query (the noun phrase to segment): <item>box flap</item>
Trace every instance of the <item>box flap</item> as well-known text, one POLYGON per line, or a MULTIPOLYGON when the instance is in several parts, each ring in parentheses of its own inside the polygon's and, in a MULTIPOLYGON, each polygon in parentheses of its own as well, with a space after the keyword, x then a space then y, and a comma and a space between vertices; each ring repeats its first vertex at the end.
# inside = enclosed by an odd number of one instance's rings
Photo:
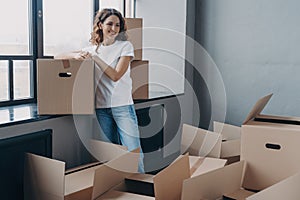
POLYGON ((156 198, 152 197, 143 195, 140 195, 132 193, 124 192, 113 190, 111 190, 98 198, 95 200, 106 200, 110 199, 119 200, 149 200, 153 200, 156 198))
POLYGON ((68 195, 85 189, 90 188, 93 186, 94 178, 94 174, 96 169, 100 167, 102 165, 98 165, 96 166, 71 173, 66 175, 65 178, 65 195, 68 195))
POLYGON ((182 189, 182 185, 183 181, 184 180, 190 177, 190 171, 189 160, 188 155, 185 155, 180 158, 176 160, 166 168, 160 172, 156 175, 155 175, 153 179, 154 183, 155 199, 157 200, 176 199, 180 199, 182 189))
POLYGON ((25 159, 24 174, 24 193, 25 199, 32 200, 41 200, 39 199, 48 200, 64 200, 65 176, 65 163, 60 161, 28 153, 27 152, 25 159))
POLYGON ((91 141, 90 139, 90 147, 89 149, 92 154, 98 161, 102 162, 106 162, 114 159, 128 152, 126 146, 119 145, 107 142, 92 139, 91 141))
POLYGON ((84 189, 71 193, 70 194, 65 196, 64 200, 91 200, 92 192, 93 187, 89 187, 84 189))
POLYGON ((298 200, 300 197, 300 192, 299 188, 300 182, 300 173, 298 173, 288 178, 283 180, 276 184, 267 188, 267 189, 261 191, 247 198, 247 200, 266 200, 270 199, 275 200, 281 200, 285 199, 292 200, 298 200))
POLYGON ((127 152, 127 153, 110 161, 105 164, 106 165, 112 168, 116 169, 120 171, 131 173, 137 173, 138 171, 138 164, 140 157, 140 150, 138 147, 137 149, 130 151, 132 152, 127 152))
POLYGON ((183 184, 182 193, 182 200, 189 200, 210 199, 216 199, 221 198, 223 194, 230 193, 240 189, 244 170, 245 162, 241 161, 236 163, 229 165, 201 175, 184 180, 183 184))
POLYGON ((241 140, 239 139, 234 139, 236 140, 231 140, 222 142, 221 147, 221 158, 227 158, 235 156, 239 156, 241 153, 241 140))
MULTIPOLYGON (((244 200, 248 197, 256 193, 254 192, 250 192, 252 191, 245 190, 241 188, 230 194, 224 194, 224 196, 231 199, 240 200, 244 200)), ((265 200, 267 200, 266 198, 265 200)))
POLYGON ((139 155, 140 157, 139 149, 133 150, 135 151, 125 153, 125 154, 117 158, 112 160, 96 169, 94 179, 94 186, 93 190, 92 199, 95 199, 110 189, 118 184, 133 173, 137 173, 138 169, 139 155))
POLYGON ((273 94, 272 93, 270 94, 265 96, 258 100, 244 121, 243 124, 245 124, 249 121, 254 118, 259 114, 261 113, 261 112, 269 101, 273 94))
POLYGON ((216 133, 196 127, 187 124, 183 124, 182 134, 181 147, 181 153, 189 152, 190 155, 206 157, 205 156, 220 158, 221 146, 221 141, 222 139, 220 134, 216 133))
POLYGON ((201 163, 195 170, 192 174, 191 177, 193 177, 206 173, 210 171, 212 171, 216 169, 224 167, 227 161, 227 160, 224 159, 212 158, 207 157, 203 159, 201 163))
POLYGON ((131 180, 140 181, 142 182, 153 183, 153 179, 154 175, 148 174, 141 174, 137 173, 139 174, 134 174, 128 177, 127 179, 131 180))
POLYGON ((215 121, 214 120, 213 127, 213 131, 217 133, 221 133, 222 135, 222 140, 229 140, 240 139, 241 135, 241 127, 228 124, 215 121))

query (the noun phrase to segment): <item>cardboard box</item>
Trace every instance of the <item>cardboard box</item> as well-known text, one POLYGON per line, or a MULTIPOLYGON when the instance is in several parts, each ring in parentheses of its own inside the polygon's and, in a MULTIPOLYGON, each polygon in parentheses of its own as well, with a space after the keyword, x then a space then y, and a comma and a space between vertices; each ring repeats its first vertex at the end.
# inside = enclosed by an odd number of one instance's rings
POLYGON ((274 200, 291 199, 299 199, 300 195, 298 188, 300 181, 300 174, 293 175, 289 178, 284 180, 279 183, 269 187, 267 189, 260 191, 256 193, 255 192, 243 189, 242 185, 245 180, 244 177, 246 171, 248 170, 246 161, 240 161, 215 170, 186 180, 183 183, 182 199, 194 200, 205 199, 220 199, 253 200, 266 200, 270 199, 274 200))
POLYGON ((228 160, 227 164, 232 164, 230 163, 236 162, 240 160, 240 156, 241 136, 241 127, 236 126, 224 123, 222 123, 214 121, 213 126, 213 131, 222 135, 222 139, 221 148, 220 158, 226 159, 228 160))
MULTIPOLYGON (((149 198, 158 200, 173 199, 180 199, 181 195, 183 181, 197 175, 208 173, 206 172, 225 166, 226 160, 217 159, 213 158, 204 158, 193 156, 189 156, 187 154, 180 156, 172 163, 167 167, 155 175, 143 174, 134 174, 126 178, 122 182, 122 176, 119 180, 120 184, 115 187, 110 191, 106 193, 97 200, 101 199, 105 199, 109 196, 116 195, 114 191, 118 191, 118 199, 125 199, 126 194, 138 195, 142 195, 141 199, 149 199, 149 198)), ((101 179, 100 176, 94 180, 99 180, 104 179, 104 174, 111 177, 112 172, 101 172, 102 174, 101 179)), ((102 185, 105 183, 99 184, 94 185, 102 185)), ((101 171, 98 168, 97 171, 101 171)))
MULTIPOLYGON (((81 166, 66 172, 64 162, 32 154, 27 154, 25 167, 24 188, 24 193, 25 199, 32 200, 38 199, 49 200, 61 200, 65 199, 72 200, 76 199, 85 200, 90 200, 92 196, 95 172, 99 167, 108 166, 111 168, 116 169, 130 173, 137 173, 139 156, 139 149, 132 152, 125 152, 118 156, 115 152, 119 147, 113 144, 102 142, 106 144, 106 151, 111 152, 115 157, 105 164, 99 163, 88 166, 81 166)), ((107 160, 109 158, 103 158, 103 160, 107 160)))
POLYGON ((149 61, 132 61, 131 64, 131 68, 132 88, 132 93, 133 99, 138 100, 145 99, 149 99, 149 61))
MULTIPOLYGON (((174 199, 181 196, 181 189, 183 180, 190 177, 190 172, 189 161, 188 154, 176 160, 176 161, 156 175, 138 174, 129 176, 126 180, 131 180, 131 184, 134 184, 135 191, 128 191, 126 185, 125 180, 126 174, 110 168, 104 167, 97 169, 95 175, 95 181, 107 180, 106 176, 107 177, 112 177, 109 182, 105 181, 101 182, 95 182, 94 185, 93 199, 106 199, 101 195, 107 192, 106 195, 110 196, 116 191, 123 193, 124 196, 128 193, 139 195, 141 189, 143 191, 143 185, 148 183, 154 188, 155 194, 151 197, 143 195, 141 196, 145 196, 145 199, 154 199, 154 195, 156 200, 167 199, 174 199), (107 190, 109 188, 113 188, 108 193, 107 190), (114 184, 116 187, 112 187, 114 184)), ((121 197, 116 199, 126 199, 121 197)))
POLYGON ((127 27, 128 40, 133 44, 135 57, 134 60, 142 60, 142 56, 143 34, 143 30, 142 32, 143 26, 143 22, 142 18, 125 18, 126 23, 127 27))
POLYGON ((275 200, 284 200, 282 199, 295 200, 300 199, 300 192, 299 188, 300 182, 300 173, 298 173, 294 175, 277 183, 274 185, 264 190, 249 197, 248 200, 266 200, 270 199, 275 200))
POLYGON ((187 124, 183 124, 182 132, 181 145, 181 153, 183 154, 187 152, 191 155, 196 156, 209 157, 220 158, 221 146, 222 139, 221 134, 212 132, 207 130, 203 129, 193 126, 187 124))
POLYGON ((93 114, 95 109, 94 100, 95 96, 94 85, 94 62, 91 60, 82 60, 82 61, 73 59, 69 60, 41 59, 37 59, 37 93, 38 115, 45 115, 68 114, 93 114))
POLYGON ((300 171, 300 158, 298 154, 300 148, 299 144, 300 138, 300 118, 292 117, 286 117, 266 115, 262 115, 261 113, 273 94, 270 94, 258 100, 242 125, 241 150, 241 160, 246 160, 248 164, 248 169, 245 174, 244 188, 256 190, 262 190, 300 171))

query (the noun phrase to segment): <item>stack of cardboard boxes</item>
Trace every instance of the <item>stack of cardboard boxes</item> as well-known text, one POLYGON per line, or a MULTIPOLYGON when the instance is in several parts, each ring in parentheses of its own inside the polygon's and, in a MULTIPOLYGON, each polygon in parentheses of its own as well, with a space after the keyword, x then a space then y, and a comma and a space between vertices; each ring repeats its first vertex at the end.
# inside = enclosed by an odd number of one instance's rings
POLYGON ((148 99, 149 97, 149 61, 145 60, 142 59, 143 49, 143 22, 142 18, 125 18, 127 27, 128 39, 133 45, 134 49, 135 57, 131 64, 132 91, 133 99, 139 100, 144 99, 148 99))

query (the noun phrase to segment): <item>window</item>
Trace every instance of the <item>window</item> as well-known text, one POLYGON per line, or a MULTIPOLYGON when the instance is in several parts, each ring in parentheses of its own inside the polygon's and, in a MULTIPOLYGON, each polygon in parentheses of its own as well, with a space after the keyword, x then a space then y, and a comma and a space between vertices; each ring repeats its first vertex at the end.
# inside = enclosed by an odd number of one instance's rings
POLYGON ((124 1, 122 0, 99 0, 99 5, 100 9, 105 8, 113 8, 121 12, 124 17, 124 1))
POLYGON ((51 56, 64 52, 70 51, 79 50, 89 45, 89 40, 92 29, 94 13, 93 6, 93 0, 79 0, 75 1, 71 0, 43 0, 43 20, 44 32, 43 36, 44 40, 44 55, 51 56))
POLYGON ((25 0, 12 0, 10 1, 4 1, 0 2, 0 23, 2 28, 0 34, 0 105, 7 104, 12 104, 15 102, 30 102, 34 100, 33 73, 32 69, 34 57, 33 54, 33 49, 32 28, 33 28, 31 19, 32 7, 31 1, 25 0))
POLYGON ((98 0, 99 5, 100 9, 105 8, 114 8, 121 12, 123 16, 128 17, 135 17, 135 12, 134 14, 135 8, 135 0, 98 0))
POLYGON ((1 26, 0 39, 0 55, 27 55, 31 54, 30 50, 29 37, 30 32, 29 17, 29 4, 28 0, 12 0, 8 1, 0 1, 0 22, 1 26))

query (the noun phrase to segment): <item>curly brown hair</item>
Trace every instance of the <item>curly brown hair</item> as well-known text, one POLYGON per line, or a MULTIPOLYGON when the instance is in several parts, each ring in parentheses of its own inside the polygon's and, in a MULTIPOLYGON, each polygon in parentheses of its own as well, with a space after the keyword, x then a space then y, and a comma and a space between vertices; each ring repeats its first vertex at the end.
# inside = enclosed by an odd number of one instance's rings
POLYGON ((96 45, 98 50, 99 45, 103 42, 103 33, 101 29, 99 27, 99 23, 104 23, 105 20, 112 15, 114 15, 118 17, 120 21, 120 31, 117 37, 116 36, 116 40, 126 41, 128 37, 126 32, 127 28, 125 23, 125 19, 123 18, 121 13, 115 9, 111 8, 105 8, 103 9, 98 11, 94 19, 93 30, 92 34, 91 32, 91 37, 89 41, 94 45, 96 45))

